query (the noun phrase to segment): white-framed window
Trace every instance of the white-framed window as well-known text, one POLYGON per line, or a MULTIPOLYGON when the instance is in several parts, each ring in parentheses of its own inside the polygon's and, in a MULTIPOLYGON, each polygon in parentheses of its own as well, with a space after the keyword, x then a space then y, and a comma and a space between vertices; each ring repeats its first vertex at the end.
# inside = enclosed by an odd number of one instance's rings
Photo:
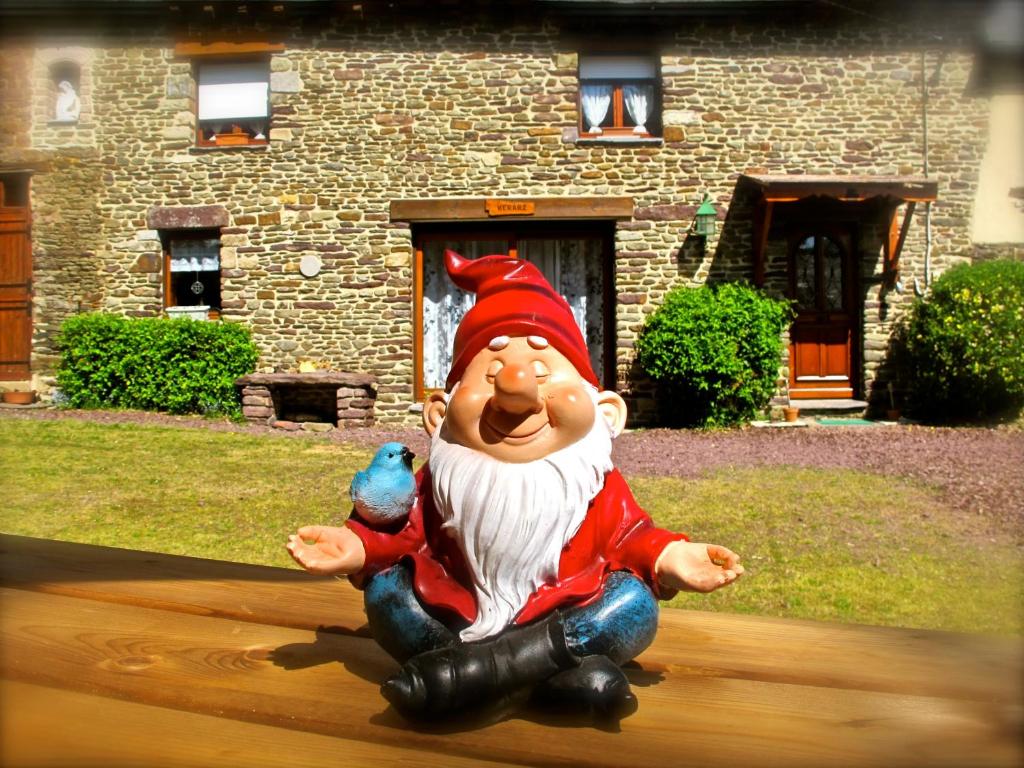
POLYGON ((269 95, 269 57, 261 57, 252 59, 230 60, 199 60, 195 65, 197 88, 197 145, 204 146, 262 145, 268 143, 270 114, 269 95))
POLYGON ((580 54, 579 59, 579 92, 580 136, 584 138, 613 137, 630 137, 643 138, 660 136, 661 130, 661 93, 658 57, 649 55, 603 54, 580 54))

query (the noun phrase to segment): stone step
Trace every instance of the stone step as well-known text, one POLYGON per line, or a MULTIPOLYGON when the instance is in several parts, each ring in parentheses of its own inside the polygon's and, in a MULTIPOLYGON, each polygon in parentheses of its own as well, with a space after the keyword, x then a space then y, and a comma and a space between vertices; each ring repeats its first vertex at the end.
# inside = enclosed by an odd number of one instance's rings
POLYGON ((794 400, 790 404, 799 409, 801 417, 818 416, 862 416, 866 411, 869 405, 866 401, 851 399, 809 399, 807 400, 794 400))

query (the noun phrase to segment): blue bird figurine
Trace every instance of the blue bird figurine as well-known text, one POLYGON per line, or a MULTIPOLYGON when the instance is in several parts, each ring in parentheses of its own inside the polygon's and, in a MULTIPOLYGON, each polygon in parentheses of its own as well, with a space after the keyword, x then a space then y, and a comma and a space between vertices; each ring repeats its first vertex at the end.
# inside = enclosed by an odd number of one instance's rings
POLYGON ((357 513, 370 524, 391 524, 407 516, 414 501, 416 485, 412 467, 412 460, 415 454, 402 444, 390 441, 381 447, 366 470, 357 471, 350 486, 350 496, 357 513))

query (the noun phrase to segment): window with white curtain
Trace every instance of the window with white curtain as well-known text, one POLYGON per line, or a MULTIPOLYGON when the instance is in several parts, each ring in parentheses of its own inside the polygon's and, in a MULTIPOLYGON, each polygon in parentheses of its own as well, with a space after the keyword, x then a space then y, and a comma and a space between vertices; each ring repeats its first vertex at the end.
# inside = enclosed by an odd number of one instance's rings
POLYGON ((164 303, 166 308, 175 309, 188 307, 215 315, 219 312, 221 304, 221 290, 220 235, 216 230, 179 230, 165 233, 164 276, 164 303))
POLYGON ((584 55, 579 56, 580 108, 580 135, 585 138, 606 137, 650 137, 660 135, 660 88, 657 58, 652 56, 622 55, 584 55))
POLYGON ((587 344, 594 372, 603 380, 605 348, 604 265, 604 239, 597 236, 510 237, 425 238, 422 244, 422 295, 421 390, 443 389, 452 362, 451 351, 459 323, 475 302, 475 295, 462 290, 452 283, 444 269, 443 254, 446 249, 451 249, 468 259, 494 254, 513 254, 536 265, 555 289, 567 302, 587 344))
POLYGON ((202 145, 231 145, 266 144, 269 132, 269 59, 261 58, 256 60, 224 61, 204 61, 197 64, 197 95, 198 143, 202 145))
POLYGON ((475 294, 462 290, 451 281, 444 267, 443 254, 446 249, 454 250, 465 258, 474 259, 485 255, 509 253, 508 240, 468 240, 431 240, 426 243, 423 252, 423 269, 422 320, 423 324, 422 367, 423 388, 428 389, 443 389, 452 362, 451 353, 457 328, 462 319, 475 302, 475 294))

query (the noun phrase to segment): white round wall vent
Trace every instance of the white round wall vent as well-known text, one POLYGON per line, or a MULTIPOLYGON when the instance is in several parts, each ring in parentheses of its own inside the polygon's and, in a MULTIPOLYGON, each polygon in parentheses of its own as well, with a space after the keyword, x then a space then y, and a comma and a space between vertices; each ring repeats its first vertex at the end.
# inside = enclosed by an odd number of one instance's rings
POLYGON ((305 277, 310 278, 317 276, 320 272, 322 267, 322 262, 316 255, 306 255, 301 258, 299 266, 300 273, 305 277))

